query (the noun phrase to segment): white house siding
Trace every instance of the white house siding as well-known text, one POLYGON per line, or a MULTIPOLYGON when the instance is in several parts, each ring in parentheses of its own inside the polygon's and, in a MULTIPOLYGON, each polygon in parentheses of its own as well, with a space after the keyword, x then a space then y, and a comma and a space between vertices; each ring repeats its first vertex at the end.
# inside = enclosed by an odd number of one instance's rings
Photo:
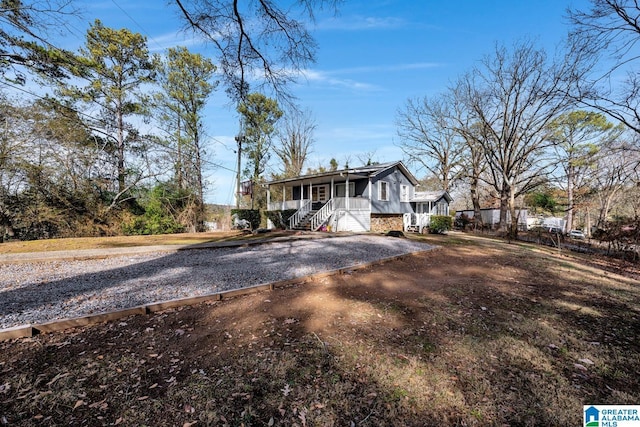
POLYGON ((348 212, 344 210, 337 210, 330 221, 333 230, 339 231, 365 232, 370 230, 371 228, 370 212, 365 210, 359 211, 352 211, 348 212))

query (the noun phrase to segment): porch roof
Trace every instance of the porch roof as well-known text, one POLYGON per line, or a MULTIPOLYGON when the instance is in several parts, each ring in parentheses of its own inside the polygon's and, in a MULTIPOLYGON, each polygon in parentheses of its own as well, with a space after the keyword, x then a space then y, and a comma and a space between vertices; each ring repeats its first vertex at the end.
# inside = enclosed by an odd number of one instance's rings
POLYGON ((332 178, 337 181, 346 181, 347 176, 351 178, 367 178, 376 176, 391 168, 397 166, 412 183, 414 186, 418 183, 417 179, 411 173, 401 161, 392 162, 365 166, 355 168, 351 168, 315 174, 305 175, 266 182, 266 185, 284 184, 285 185, 298 185, 302 183, 324 183, 332 178))
POLYGON ((415 192, 414 196, 411 200, 411 202, 435 202, 443 198, 449 203, 453 200, 449 193, 444 190, 435 191, 415 192))

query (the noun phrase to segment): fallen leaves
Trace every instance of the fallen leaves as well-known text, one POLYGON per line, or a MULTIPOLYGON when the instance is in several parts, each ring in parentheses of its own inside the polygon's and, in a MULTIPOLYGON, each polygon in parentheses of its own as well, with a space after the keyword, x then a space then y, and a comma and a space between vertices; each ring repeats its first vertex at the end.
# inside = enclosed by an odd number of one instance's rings
POLYGON ((65 373, 61 374, 57 374, 50 382, 45 385, 50 386, 60 379, 63 378, 64 378, 70 375, 69 373, 65 373))
POLYGON ((287 397, 291 392, 292 391, 289 385, 290 384, 286 384, 284 388, 280 390, 282 391, 284 396, 287 397))
POLYGON ((104 411, 107 409, 108 409, 108 403, 106 403, 106 399, 104 399, 104 400, 90 404, 88 407, 93 409, 97 409, 96 408, 101 410, 104 411))
POLYGON ((578 360, 580 362, 584 365, 594 365, 594 362, 591 360, 587 358, 583 358, 578 360))

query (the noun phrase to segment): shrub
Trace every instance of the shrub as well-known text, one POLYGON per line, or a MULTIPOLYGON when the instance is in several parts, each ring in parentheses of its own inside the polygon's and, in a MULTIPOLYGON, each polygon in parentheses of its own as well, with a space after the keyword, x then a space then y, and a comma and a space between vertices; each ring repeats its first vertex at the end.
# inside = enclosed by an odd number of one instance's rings
POLYGON ((438 234, 442 234, 449 230, 452 228, 453 220, 451 216, 432 216, 430 220, 429 231, 431 233, 438 234))
POLYGON ((268 211, 265 212, 266 217, 271 221, 276 228, 281 229, 289 229, 289 221, 290 217, 294 215, 297 210, 295 209, 286 209, 288 210, 268 211))
POLYGON ((122 222, 122 230, 124 234, 136 235, 167 234, 185 232, 185 226, 180 222, 179 217, 188 207, 185 203, 189 198, 189 193, 183 190, 176 188, 172 183, 160 183, 153 188, 143 191, 141 199, 133 202, 129 202, 130 207, 129 211, 134 217, 122 222), (137 210, 142 210, 142 214, 136 214, 137 210))
POLYGON ((459 216, 455 217, 455 226, 460 229, 465 230, 470 223, 471 223, 471 219, 465 214, 464 213, 459 216))
POLYGON ((281 229, 285 228, 284 223, 282 217, 282 212, 280 211, 265 211, 265 215, 267 219, 271 221, 275 228, 281 229))

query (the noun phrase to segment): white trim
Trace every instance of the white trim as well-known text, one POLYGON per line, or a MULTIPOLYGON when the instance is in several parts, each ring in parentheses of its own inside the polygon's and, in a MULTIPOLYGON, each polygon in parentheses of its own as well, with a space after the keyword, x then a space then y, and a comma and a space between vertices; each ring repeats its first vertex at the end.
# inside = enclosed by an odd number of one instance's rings
POLYGON ((409 202, 411 198, 410 197, 410 189, 408 185, 402 184, 400 186, 400 202, 409 202))
POLYGON ((390 187, 389 182, 385 181, 378 181, 378 200, 381 201, 389 201, 389 193, 390 187), (385 191, 385 198, 382 197, 382 189, 384 183, 385 191))

